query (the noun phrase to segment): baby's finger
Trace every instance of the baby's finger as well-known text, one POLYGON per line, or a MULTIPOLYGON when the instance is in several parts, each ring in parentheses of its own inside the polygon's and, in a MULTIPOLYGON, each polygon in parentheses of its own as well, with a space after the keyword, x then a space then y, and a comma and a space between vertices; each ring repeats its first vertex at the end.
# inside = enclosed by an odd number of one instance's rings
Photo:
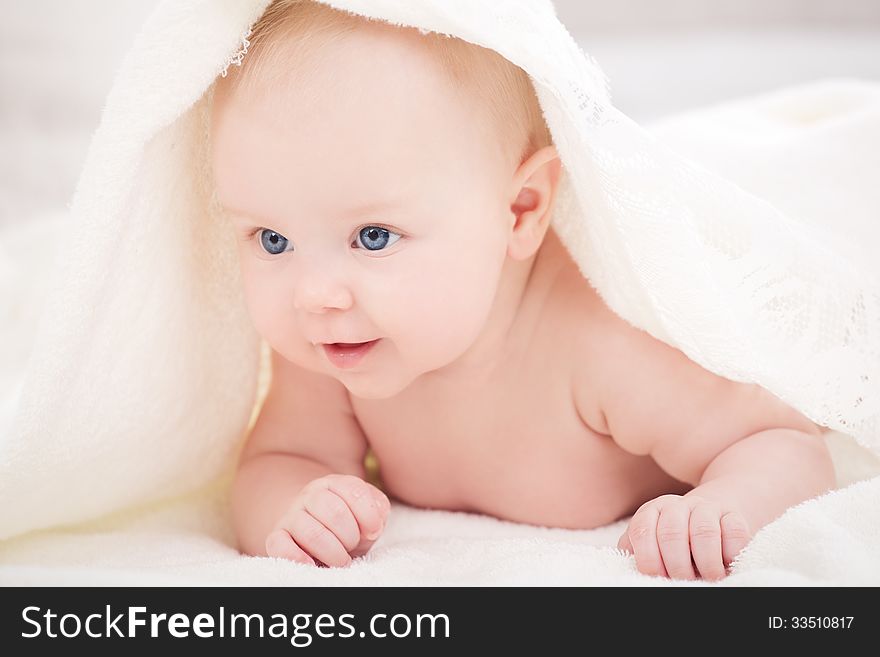
POLYGON ((696 579, 691 558, 691 550, 689 540, 689 523, 690 509, 686 501, 680 500, 668 502, 662 509, 657 524, 657 539, 664 564, 670 578, 689 580, 696 579))
POLYGON ((748 524, 744 517, 738 512, 728 512, 722 516, 720 521, 721 529, 722 555, 724 566, 727 568, 737 555, 750 541, 752 537, 748 524))
POLYGON ((698 503, 691 512, 689 528, 691 548, 693 559, 702 578, 708 580, 716 580, 725 577, 725 570, 722 560, 720 509, 712 504, 704 503, 698 503))
POLYGON ((313 557, 328 566, 344 567, 350 564, 352 559, 334 533, 328 529, 319 521, 310 515, 305 509, 300 512, 294 514, 289 523, 289 530, 291 535, 300 547, 313 557))
POLYGON ((350 552, 357 547, 361 539, 359 527, 347 503, 334 491, 329 489, 320 491, 306 499, 305 508, 308 513, 335 534, 347 551, 350 552))
POLYGON ((390 507, 386 496, 366 482, 356 477, 340 477, 328 481, 328 487, 346 502, 354 515, 359 527, 362 537, 372 540, 378 537, 384 526, 384 521, 390 507))
POLYGON ((638 570, 647 575, 666 577, 667 573, 659 550, 656 533, 659 511, 655 506, 651 505, 640 510, 633 516, 628 529, 628 537, 634 553, 638 570))
POLYGON ((288 559, 288 560, 309 565, 316 565, 313 558, 300 548, 288 532, 283 529, 277 529, 270 533, 266 538, 265 545, 267 556, 272 557, 288 559))

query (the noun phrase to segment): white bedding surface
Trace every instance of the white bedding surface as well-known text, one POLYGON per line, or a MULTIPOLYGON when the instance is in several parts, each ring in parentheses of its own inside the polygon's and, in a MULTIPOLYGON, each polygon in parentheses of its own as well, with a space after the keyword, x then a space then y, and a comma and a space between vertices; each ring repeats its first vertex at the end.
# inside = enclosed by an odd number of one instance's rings
POLYGON ((508 522, 477 514, 419 509, 395 502, 385 531, 369 553, 346 568, 318 568, 270 558, 244 557, 235 549, 227 512, 228 477, 193 494, 150 506, 132 509, 74 527, 33 532, 0 543, 0 586, 455 586, 791 586, 824 585, 873 586, 880 584, 880 522, 876 510, 880 497, 880 478, 864 480, 880 474, 880 461, 843 434, 829 433, 827 437, 843 488, 793 508, 760 531, 740 556, 731 575, 718 583, 651 578, 637 572, 634 558, 616 550, 617 540, 626 527, 627 518, 593 530, 552 529, 508 522))

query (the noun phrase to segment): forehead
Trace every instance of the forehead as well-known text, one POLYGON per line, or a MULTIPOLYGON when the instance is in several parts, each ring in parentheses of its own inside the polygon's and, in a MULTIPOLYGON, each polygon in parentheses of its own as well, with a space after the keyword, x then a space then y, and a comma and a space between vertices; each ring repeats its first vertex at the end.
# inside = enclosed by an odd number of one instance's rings
POLYGON ((364 199, 378 186, 404 194, 426 180, 455 179, 490 154, 474 105, 463 91, 457 88, 413 34, 370 28, 347 34, 341 40, 314 48, 303 58, 294 45, 281 44, 269 70, 257 74, 233 96, 222 94, 216 99, 213 120, 213 145, 215 176, 221 196, 247 194, 247 190, 266 189, 267 184, 289 189, 298 180, 320 189, 362 187, 364 199))

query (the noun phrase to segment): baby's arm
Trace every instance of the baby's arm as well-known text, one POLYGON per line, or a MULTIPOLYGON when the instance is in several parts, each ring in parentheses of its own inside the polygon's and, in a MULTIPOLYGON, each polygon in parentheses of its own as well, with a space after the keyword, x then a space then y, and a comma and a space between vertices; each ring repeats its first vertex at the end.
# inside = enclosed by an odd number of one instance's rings
POLYGON ((788 508, 836 487, 836 479, 832 461, 819 430, 787 428, 772 428, 751 433, 722 451, 708 464, 696 487, 684 496, 713 500, 719 503, 725 502, 740 510, 753 533, 776 518, 788 508))
POLYGON ((364 462, 368 442, 351 410, 349 397, 343 385, 331 378, 292 365, 272 351, 272 383, 259 415, 241 455, 232 491, 232 512, 234 528, 242 551, 257 556, 281 556, 305 563, 314 563, 315 557, 328 565, 346 565, 351 557, 366 552, 383 526, 389 507, 387 497, 365 480, 364 462))
POLYGON ((599 394, 605 431, 624 449, 635 454, 649 454, 669 474, 696 487, 683 496, 665 495, 645 503, 636 512, 618 546, 634 552, 640 572, 689 579, 699 574, 710 580, 724 576, 724 569, 756 532, 791 506, 836 487, 834 467, 818 426, 758 385, 733 382, 703 369, 678 350, 626 324, 603 345, 601 358, 607 358, 605 385, 599 394))

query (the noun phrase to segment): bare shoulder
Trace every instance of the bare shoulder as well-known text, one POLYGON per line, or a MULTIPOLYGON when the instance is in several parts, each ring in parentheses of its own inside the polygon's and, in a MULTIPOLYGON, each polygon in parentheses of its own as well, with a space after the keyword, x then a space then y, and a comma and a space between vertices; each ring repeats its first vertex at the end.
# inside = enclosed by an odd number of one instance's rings
POLYGON ((577 270, 565 277, 561 284, 570 318, 574 326, 572 344, 566 346, 572 363, 572 377, 571 386, 575 407, 582 421, 590 430, 601 435, 610 435, 606 419, 601 407, 601 387, 608 374, 605 370, 607 361, 598 354, 606 336, 614 334, 613 321, 607 315, 611 313, 588 279, 577 270))
POLYGON ((601 428, 624 449, 634 454, 649 454, 670 474, 680 480, 696 484, 708 464, 722 451, 735 442, 753 433, 770 428, 790 427, 818 435, 818 426, 759 385, 733 381, 703 368, 680 350, 633 326, 603 304, 597 314, 596 327, 591 336, 595 342, 586 347, 586 354, 595 361, 592 366, 600 380, 595 386, 599 409, 604 424, 601 428))

